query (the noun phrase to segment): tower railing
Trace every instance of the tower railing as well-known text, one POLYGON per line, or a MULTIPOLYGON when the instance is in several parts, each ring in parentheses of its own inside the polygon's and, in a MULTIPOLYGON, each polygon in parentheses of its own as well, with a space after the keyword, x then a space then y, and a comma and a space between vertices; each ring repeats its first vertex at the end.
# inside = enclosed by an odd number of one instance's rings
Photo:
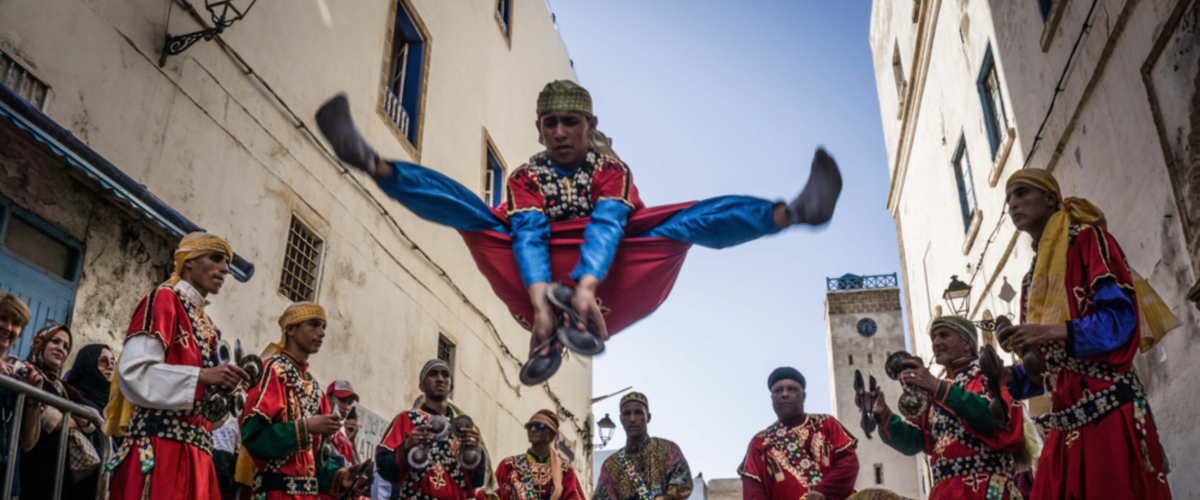
POLYGON ((898 287, 898 280, 897 273, 893 273, 888 275, 875 275, 861 276, 849 274, 840 277, 832 278, 827 278, 827 291, 834 291, 872 289, 894 287, 898 287))

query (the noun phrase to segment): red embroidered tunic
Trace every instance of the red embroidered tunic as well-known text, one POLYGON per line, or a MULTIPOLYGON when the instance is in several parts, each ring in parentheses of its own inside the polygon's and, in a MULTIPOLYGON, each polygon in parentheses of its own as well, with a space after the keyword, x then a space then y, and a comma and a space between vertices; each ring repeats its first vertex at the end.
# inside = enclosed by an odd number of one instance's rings
POLYGON ((859 467, 856 451, 857 441, 835 418, 827 415, 810 414, 792 421, 778 422, 755 436, 751 442, 745 458, 738 471, 742 479, 745 500, 796 500, 810 491, 820 492, 831 500, 843 500, 853 493, 859 467))
MULTIPOLYGON (((110 489, 113 500, 135 500, 148 498, 171 500, 206 500, 219 497, 217 479, 212 457, 211 423, 199 415, 198 407, 207 387, 197 383, 191 410, 160 410, 137 407, 127 429, 127 436, 110 465, 117 464, 113 470, 110 489), (164 438, 168 428, 182 429, 182 440, 164 438)), ((215 348, 221 334, 213 325, 200 304, 194 304, 169 286, 160 286, 142 299, 135 310, 125 340, 140 336, 148 336, 162 342, 166 364, 194 367, 215 367, 215 348)))
POLYGON ((410 466, 403 443, 416 427, 426 424, 432 415, 424 406, 421 410, 402 412, 393 420, 384 434, 383 442, 377 447, 376 456, 377 471, 382 478, 392 483, 393 488, 400 491, 399 498, 425 500, 462 500, 475 497, 477 489, 483 486, 486 474, 486 459, 474 470, 465 470, 458 462, 459 439, 451 436, 444 440, 431 442, 427 447, 430 454, 430 464, 422 469, 415 469, 410 466))
POLYGON ((632 178, 632 174, 628 167, 618 159, 589 151, 583 163, 573 172, 562 172, 553 166, 545 152, 533 156, 529 164, 523 165, 511 174, 507 184, 508 194, 507 211, 508 215, 526 211, 536 211, 544 213, 551 221, 557 222, 590 216, 595 205, 600 201, 609 199, 618 201, 635 211, 644 207, 632 178))
MULTIPOLYGON (((499 485, 498 493, 501 500, 549 500, 553 491, 552 474, 549 463, 538 460, 528 453, 506 458, 499 464, 495 475, 499 485)), ((586 500, 574 469, 568 463, 563 463, 562 488, 561 500, 586 500)))
POLYGON ((265 361, 262 380, 247 393, 247 405, 241 416, 243 444, 254 461, 255 469, 253 484, 255 499, 286 500, 314 497, 320 492, 329 491, 334 476, 341 467, 332 458, 323 469, 315 457, 325 436, 310 434, 303 420, 313 416, 328 414, 331 410, 323 392, 307 370, 307 363, 299 362, 286 351, 265 361))
MULTIPOLYGON (((1090 415, 1088 407, 1104 406, 1081 401, 1124 386, 1132 400, 1098 417, 1086 417, 1084 422, 1065 422, 1064 430, 1049 430, 1039 462, 1032 494, 1034 500, 1065 499, 1170 499, 1171 495, 1167 484, 1165 460, 1157 429, 1140 383, 1131 370, 1141 332, 1135 330, 1129 341, 1116 349, 1095 357, 1080 359, 1070 356, 1061 342, 1044 344, 1041 349, 1046 361, 1047 388, 1051 393, 1054 413, 1090 415)), ((1072 321, 1093 315, 1096 288, 1108 279, 1132 295, 1134 288, 1124 254, 1117 242, 1108 232, 1089 225, 1071 225, 1065 282, 1072 321)), ((1023 323, 1033 266, 1023 285, 1022 318, 1023 323)))
POLYGON ((880 426, 880 435, 886 444, 908 455, 924 452, 928 457, 934 484, 929 494, 929 500, 969 499, 974 500, 1022 500, 1014 480, 1015 466, 1013 454, 1021 450, 1024 444, 1023 406, 1014 405, 1006 389, 1002 389, 1002 396, 1009 409, 1009 425, 999 428, 988 410, 984 378, 976 361, 954 374, 950 381, 943 381, 930 397, 932 403, 924 415, 907 422, 889 412, 882 420, 887 424, 880 426))

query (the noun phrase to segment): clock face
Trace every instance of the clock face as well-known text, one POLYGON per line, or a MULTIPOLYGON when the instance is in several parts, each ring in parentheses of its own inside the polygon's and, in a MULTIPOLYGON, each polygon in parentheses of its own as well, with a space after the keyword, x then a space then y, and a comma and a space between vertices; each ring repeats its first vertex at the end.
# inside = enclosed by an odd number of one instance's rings
POLYGON ((871 337, 877 332, 877 325, 875 321, 869 318, 862 318, 857 324, 857 332, 864 337, 871 337))

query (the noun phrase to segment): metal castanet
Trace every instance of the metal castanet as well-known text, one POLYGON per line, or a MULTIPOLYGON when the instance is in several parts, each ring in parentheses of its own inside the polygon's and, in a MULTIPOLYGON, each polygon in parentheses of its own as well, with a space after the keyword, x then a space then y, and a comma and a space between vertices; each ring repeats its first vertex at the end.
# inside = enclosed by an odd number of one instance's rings
POLYGON ((873 375, 871 378, 871 390, 868 394, 861 371, 856 369, 855 372, 853 385, 856 395, 856 402, 859 407, 861 414, 860 424, 867 438, 872 439, 871 435, 875 428, 876 424, 873 414, 874 400, 873 396, 875 385, 875 381, 873 375))
MULTIPOLYGON (((433 437, 434 441, 443 441, 449 437, 451 428, 451 423, 446 417, 439 415, 431 416, 427 425, 430 427, 430 431, 434 433, 433 437)), ((422 469, 429 466, 430 458, 429 452, 425 445, 421 444, 412 448, 408 453, 407 458, 410 466, 416 469, 422 469)))
POLYGON ((226 340, 221 340, 217 346, 216 353, 218 364, 232 364, 237 366, 247 373, 248 379, 240 383, 233 389, 214 387, 209 387, 201 404, 201 413, 203 417, 211 422, 218 422, 223 420, 232 413, 233 417, 239 417, 245 406, 246 400, 246 389, 255 386, 261 381, 262 373, 262 361, 260 357, 255 355, 245 355, 239 339, 232 347, 226 340))
MULTIPOLYGON (((1045 365, 1039 349, 1029 346, 1022 346, 1017 352, 1025 369, 1027 374, 1031 380, 1041 381, 1044 373, 1045 365)), ((1007 352, 1013 352, 1013 347, 1011 344, 1011 334, 1000 335, 1005 328, 1012 326, 1011 320, 1006 317, 1002 316, 996 319, 996 326, 997 338, 1002 348, 1007 352)))
POLYGON ((979 365, 981 371, 985 377, 985 389, 990 400, 989 405, 989 410, 995 420, 1003 427, 1007 427, 1009 419, 1008 407, 1003 398, 1000 381, 1001 373, 1004 368, 1003 363, 992 345, 985 345, 980 351, 979 365))
MULTIPOLYGON (((467 446, 464 441, 460 446, 458 456, 459 463, 468 470, 472 470, 479 466, 483 458, 483 454, 478 445, 467 446)), ((465 415, 460 415, 451 420, 451 429, 455 437, 463 439, 467 436, 467 432, 474 429, 473 419, 469 416, 465 415)))
POLYGON ((904 351, 898 351, 889 355, 885 363, 885 371, 890 379, 899 381, 904 389, 898 400, 897 407, 900 413, 909 418, 915 418, 925 413, 929 404, 929 397, 925 392, 901 380, 899 376, 906 368, 903 364, 909 360, 914 360, 921 365, 925 365, 924 361, 919 357, 910 354, 904 351))

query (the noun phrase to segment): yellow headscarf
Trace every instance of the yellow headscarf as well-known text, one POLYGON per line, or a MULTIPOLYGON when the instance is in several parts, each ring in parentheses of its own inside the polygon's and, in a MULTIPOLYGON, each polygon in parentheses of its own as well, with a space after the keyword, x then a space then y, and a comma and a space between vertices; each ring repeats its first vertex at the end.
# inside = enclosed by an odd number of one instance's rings
MULTIPOLYGON (((1106 220, 1101 210, 1083 198, 1063 198, 1058 182, 1049 172, 1039 169, 1026 168, 1016 172, 1007 180, 1006 189, 1017 183, 1022 183, 1046 192, 1053 193, 1059 201, 1059 209, 1049 220, 1038 244, 1038 257, 1033 273, 1026 310, 1026 322, 1036 324, 1062 323, 1070 320, 1068 299, 1065 284, 1070 224, 1088 224, 1106 231, 1106 220)), ((1130 266, 1129 270, 1134 286, 1139 312, 1140 350, 1145 351, 1152 347, 1169 331, 1179 327, 1180 323, 1150 284, 1130 266)))
POLYGON ((232 259, 233 251, 229 243, 225 240, 209 233, 199 232, 193 232, 183 238, 174 253, 174 271, 166 283, 169 286, 174 286, 180 281, 184 263, 189 260, 215 253, 224 253, 228 259, 232 259))
POLYGON ((295 302, 285 310, 279 319, 278 323, 281 330, 281 339, 276 343, 269 344, 263 351, 262 356, 264 359, 279 353, 283 350, 286 345, 286 328, 289 326, 299 324, 310 319, 317 318, 327 321, 326 311, 322 306, 308 301, 295 302))
MULTIPOLYGON (((164 285, 173 287, 182 280, 181 276, 184 264, 186 261, 206 256, 215 253, 224 253, 228 259, 232 259, 234 253, 229 243, 218 236, 202 232, 194 232, 185 236, 180 242, 174 253, 174 271, 164 285)), ((118 376, 113 376, 110 386, 110 398, 105 410, 105 433, 110 436, 124 436, 126 428, 134 410, 134 405, 126 400, 118 383, 118 376)), ((146 304, 147 314, 154 304, 146 304)))

